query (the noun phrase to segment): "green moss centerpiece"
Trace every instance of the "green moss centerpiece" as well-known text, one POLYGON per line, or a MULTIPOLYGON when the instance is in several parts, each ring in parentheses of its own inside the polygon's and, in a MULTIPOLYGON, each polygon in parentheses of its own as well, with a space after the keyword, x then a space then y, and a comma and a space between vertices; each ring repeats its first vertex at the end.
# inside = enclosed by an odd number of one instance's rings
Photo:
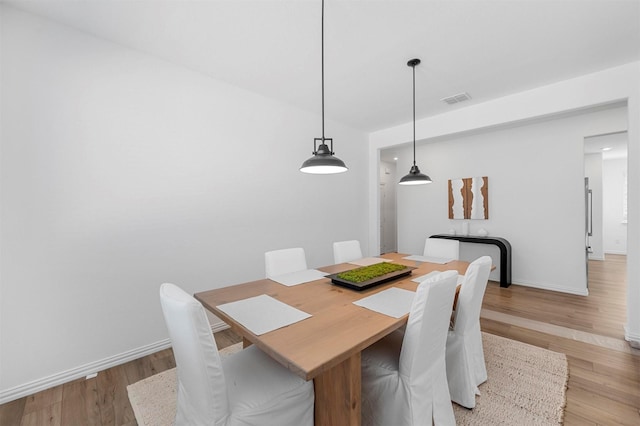
POLYGON ((342 286, 357 290, 361 290, 387 282, 410 274, 414 267, 407 266, 394 263, 383 262, 376 264, 358 268, 336 274, 328 275, 327 278, 330 278, 333 284, 342 286))
POLYGON ((337 274, 337 277, 344 280, 355 283, 361 283, 390 273, 406 269, 407 266, 385 262, 376 264, 358 268, 337 274))

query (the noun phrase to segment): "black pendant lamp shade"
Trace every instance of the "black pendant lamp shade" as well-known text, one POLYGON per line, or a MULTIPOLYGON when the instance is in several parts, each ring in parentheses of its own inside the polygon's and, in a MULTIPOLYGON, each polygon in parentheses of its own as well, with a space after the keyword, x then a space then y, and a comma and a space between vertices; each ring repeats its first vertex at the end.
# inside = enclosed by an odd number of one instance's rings
POLYGON ((420 172, 419 168, 415 163, 411 168, 408 174, 401 178, 399 182, 400 185, 414 185, 427 184, 432 182, 430 177, 420 172))
POLYGON ((413 164, 408 174, 401 178, 399 182, 400 185, 418 185, 431 183, 432 181, 430 177, 420 172, 415 160, 415 121, 415 67, 421 63, 420 59, 412 59, 406 64, 413 68, 413 164))
POLYGON ((313 174, 332 174, 346 172, 348 169, 343 161, 334 156, 333 147, 333 142, 332 138, 325 138, 324 129, 324 0, 322 0, 322 34, 321 39, 322 61, 322 138, 314 138, 314 147, 313 156, 305 161, 300 168, 301 172, 313 174), (330 147, 326 144, 327 140, 331 143, 330 147), (318 141, 320 141, 320 145, 316 146, 318 141))
POLYGON ((333 155, 333 151, 326 145, 325 141, 331 141, 332 145, 332 139, 328 138, 314 138, 314 149, 313 156, 305 161, 301 167, 300 171, 313 174, 331 174, 344 172, 348 170, 343 161, 333 155), (316 148, 316 142, 321 141, 320 146, 316 148))

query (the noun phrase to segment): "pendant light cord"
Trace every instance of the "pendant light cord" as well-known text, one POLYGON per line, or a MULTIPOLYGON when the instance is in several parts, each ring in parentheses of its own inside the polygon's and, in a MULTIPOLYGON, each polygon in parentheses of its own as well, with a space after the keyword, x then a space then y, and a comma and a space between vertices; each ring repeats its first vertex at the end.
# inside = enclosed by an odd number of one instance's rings
POLYGON ((321 25, 321 68, 322 90, 322 142, 324 145, 325 137, 325 129, 324 124, 325 120, 324 109, 324 0, 322 0, 321 25))
POLYGON ((416 163, 416 127, 415 106, 415 65, 412 66, 413 72, 413 164, 415 167, 416 163))
POLYGON ((418 185, 432 182, 428 175, 421 173, 416 163, 416 87, 415 82, 416 78, 415 73, 415 67, 421 63, 420 59, 415 58, 408 61, 407 65, 412 67, 413 81, 413 158, 413 164, 408 174, 401 179, 399 183, 401 185, 418 185))
POLYGON ((322 133, 321 138, 314 138, 314 145, 313 157, 305 161, 300 169, 303 173, 322 174, 330 174, 346 172, 348 169, 343 161, 338 158, 334 157, 333 146, 333 139, 325 137, 325 73, 324 66, 325 62, 324 53, 324 0, 321 3, 321 95, 321 103, 322 133), (325 142, 330 141, 330 146, 325 142), (320 145, 318 147, 318 141, 320 141, 320 145))

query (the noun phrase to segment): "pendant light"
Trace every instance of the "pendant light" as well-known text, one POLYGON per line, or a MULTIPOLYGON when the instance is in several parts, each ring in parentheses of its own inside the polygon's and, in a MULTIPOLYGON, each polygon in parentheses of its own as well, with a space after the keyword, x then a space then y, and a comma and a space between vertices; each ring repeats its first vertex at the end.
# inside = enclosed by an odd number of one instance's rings
POLYGON ((407 65, 413 68, 413 164, 408 174, 401 178, 399 185, 418 185, 431 183, 432 181, 430 177, 420 172, 415 160, 415 145, 416 145, 415 128, 415 67, 421 63, 420 59, 413 59, 407 62, 407 65))
POLYGON ((324 127, 324 0, 322 0, 322 16, 321 20, 322 32, 321 31, 322 68, 322 138, 314 138, 314 147, 313 156, 305 161, 300 168, 301 172, 313 174, 332 174, 346 172, 348 169, 342 160, 334 156, 333 147, 333 138, 325 138, 324 127), (330 141, 331 147, 327 146, 326 141, 330 141), (316 146, 318 141, 320 141, 320 145, 316 146))

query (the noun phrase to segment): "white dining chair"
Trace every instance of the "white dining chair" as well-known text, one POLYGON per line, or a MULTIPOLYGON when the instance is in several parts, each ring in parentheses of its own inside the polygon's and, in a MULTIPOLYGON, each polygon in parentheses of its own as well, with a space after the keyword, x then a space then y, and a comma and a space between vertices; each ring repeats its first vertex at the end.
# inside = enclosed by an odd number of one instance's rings
POLYGON ((344 263, 355 260, 364 258, 363 257, 360 244, 358 240, 350 240, 348 241, 334 242, 333 245, 334 263, 337 264, 344 263))
POLYGON ((307 266, 305 252, 303 248, 290 248, 288 249, 284 249, 265 252, 265 265, 266 277, 269 278, 289 273, 306 270, 307 266))
POLYGON ((490 256, 483 256, 471 263, 467 269, 462 283, 452 321, 452 326, 448 333, 446 349, 446 364, 449 387, 452 400, 460 405, 469 408, 475 408, 475 396, 480 393, 478 386, 487 380, 487 374, 483 350, 481 329, 479 319, 482 303, 492 264, 490 256))
POLYGON ((222 360, 221 359, 204 308, 197 300, 173 284, 165 283, 160 288, 160 297, 162 309, 173 348, 177 369, 177 407, 175 426, 224 425, 314 425, 314 391, 312 382, 303 379, 290 372, 253 345, 222 360))
POLYGON ((456 425, 447 383, 445 363, 445 349, 446 339, 458 275, 457 271, 445 271, 419 284, 410 311, 405 333, 398 330, 388 335, 364 350, 361 357, 362 367, 362 425, 396 426, 425 424, 456 425))
POLYGON ((434 257, 438 258, 459 260, 459 241, 457 240, 442 239, 436 238, 426 238, 423 255, 426 257, 434 257))

